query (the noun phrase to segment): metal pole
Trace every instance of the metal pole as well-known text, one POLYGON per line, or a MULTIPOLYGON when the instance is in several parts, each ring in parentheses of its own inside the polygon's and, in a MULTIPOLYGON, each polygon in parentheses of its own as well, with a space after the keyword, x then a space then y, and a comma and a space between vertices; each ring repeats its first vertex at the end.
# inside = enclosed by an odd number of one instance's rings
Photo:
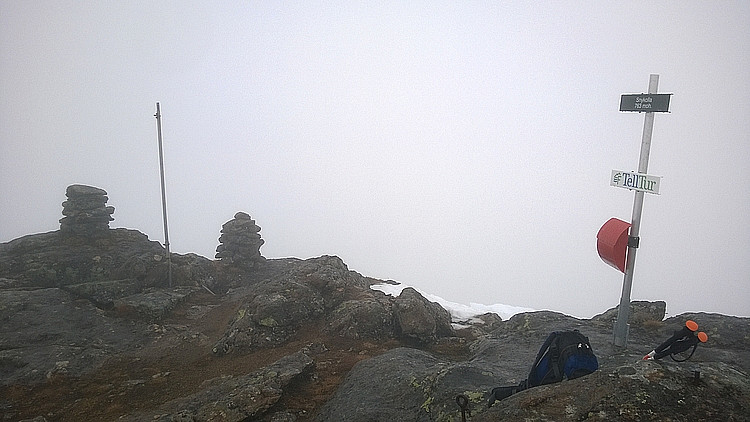
MULTIPOLYGON (((614 346, 625 348, 627 344, 629 326, 628 322, 630 314, 630 300, 637 248, 639 244, 639 234, 644 195, 643 191, 636 191, 634 201, 625 272, 621 297, 617 318, 614 329, 614 346)), ((645 112, 644 124, 638 169, 638 173, 647 174, 654 119, 654 112, 645 112)), ((659 74, 650 74, 648 94, 656 94, 658 89, 659 74)))
POLYGON ((156 104, 156 113, 155 115, 157 122, 159 157, 161 181, 161 193, 164 230, 165 244, 168 267, 168 282, 170 289, 172 286, 172 271, 170 247, 168 232, 166 199, 165 190, 165 181, 163 157, 161 120, 160 105, 158 101, 156 104))

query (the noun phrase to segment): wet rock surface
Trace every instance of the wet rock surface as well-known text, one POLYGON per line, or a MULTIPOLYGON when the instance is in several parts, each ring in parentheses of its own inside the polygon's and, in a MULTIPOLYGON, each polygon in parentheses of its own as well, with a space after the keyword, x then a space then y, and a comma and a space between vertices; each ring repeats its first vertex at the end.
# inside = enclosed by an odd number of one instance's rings
MULTIPOLYGON (((60 231, 25 236, 0 245, 0 277, 10 280, 6 285, 14 287, 56 287, 63 288, 89 283, 135 280, 140 287, 167 287, 168 266, 164 249, 158 242, 149 240, 145 234, 129 229, 117 228, 109 230, 106 236, 84 241, 79 238, 73 239, 61 235, 60 231)), ((212 261, 194 254, 182 255, 172 254, 173 278, 175 285, 197 285, 210 283, 213 276, 212 261)), ((120 287, 112 283, 112 287, 120 287)), ((107 286, 101 285, 102 290, 107 286)))
POLYGON ((400 301, 399 320, 395 319, 396 299, 368 287, 379 281, 349 270, 340 257, 326 256, 304 260, 290 258, 266 261, 262 266, 230 272, 236 286, 217 296, 209 288, 214 280, 226 277, 223 267, 194 254, 172 256, 175 287, 166 286, 167 269, 161 246, 135 230, 109 229, 109 234, 90 242, 72 243, 58 232, 27 236, 0 245, 0 385, 3 390, 3 420, 52 415, 52 420, 116 419, 122 416, 158 420, 243 420, 257 414, 265 418, 310 417, 353 364, 393 347, 425 317, 426 334, 420 344, 433 344, 451 333, 446 311, 413 291, 400 301), (293 390, 299 390, 301 383, 305 388, 322 390, 302 410, 297 406, 279 409, 293 390), (122 400, 122 408, 104 416, 97 396, 107 402, 122 400), (158 403, 147 404, 139 396, 148 390, 158 403), (235 398, 220 403, 216 398, 224 394, 235 398), (167 388, 172 381, 181 387, 167 388), (165 402, 174 403, 173 407, 162 407, 165 402), (101 388, 106 394, 91 394, 101 388), (412 321, 402 327, 399 321, 412 321))
POLYGON ((146 329, 130 320, 108 317, 105 313, 88 301, 80 299, 63 290, 55 288, 43 288, 32 290, 19 290, 5 289, 0 291, 0 383, 7 386, 16 383, 35 383, 46 382, 57 375, 78 376, 93 372, 110 355, 129 351, 147 339, 146 329))
POLYGON ((399 420, 450 421, 461 420, 461 412, 455 400, 459 393, 469 398, 470 421, 522 420, 533 421, 566 420, 653 420, 748 420, 750 416, 750 385, 748 381, 748 319, 711 314, 684 314, 666 321, 652 320, 635 326, 627 349, 614 348, 611 343, 612 329, 592 320, 582 320, 550 312, 536 312, 516 315, 500 327, 468 344, 469 354, 464 360, 447 359, 442 355, 409 349, 394 349, 355 366, 331 399, 323 407, 316 421, 349 420, 399 420), (600 363, 600 369, 593 374, 575 380, 529 389, 487 407, 487 393, 495 386, 516 385, 526 377, 539 347, 550 331, 576 329, 588 336, 600 363), (713 331, 717 341, 700 346, 691 360, 679 364, 670 360, 643 361, 642 356, 681 327, 686 319, 698 320, 706 331, 713 331), (733 333, 726 332, 730 326, 738 329, 733 333))
POLYGON ((142 414, 130 415, 120 420, 133 421, 149 420, 169 422, 176 421, 239 421, 251 419, 264 413, 278 403, 288 386, 312 371, 313 360, 302 350, 283 357, 274 363, 248 374, 236 376, 230 375, 206 381, 201 391, 187 397, 177 399, 161 407, 164 413, 154 415, 150 412, 142 414))

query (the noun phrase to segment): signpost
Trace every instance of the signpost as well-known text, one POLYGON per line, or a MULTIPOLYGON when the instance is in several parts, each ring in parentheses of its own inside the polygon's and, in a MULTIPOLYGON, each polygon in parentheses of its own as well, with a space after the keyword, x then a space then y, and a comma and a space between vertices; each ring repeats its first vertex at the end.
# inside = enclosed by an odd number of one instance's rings
POLYGON ((630 314, 630 299, 636 254, 639 243, 639 234, 641 217, 645 192, 658 193, 660 178, 647 175, 650 147, 654 121, 654 112, 668 112, 671 94, 657 94, 659 75, 651 74, 649 79, 648 94, 626 94, 621 96, 620 111, 630 111, 645 112, 644 125, 640 153, 639 164, 637 173, 623 172, 612 172, 611 185, 635 190, 635 194, 630 231, 627 244, 628 248, 622 292, 617 318, 614 329, 614 346, 626 348, 629 326, 628 321, 630 314), (613 180, 617 177, 617 181, 613 180))
POLYGON ((659 190, 661 181, 661 177, 622 171, 617 170, 613 170, 610 181, 610 185, 648 193, 659 194, 659 190))

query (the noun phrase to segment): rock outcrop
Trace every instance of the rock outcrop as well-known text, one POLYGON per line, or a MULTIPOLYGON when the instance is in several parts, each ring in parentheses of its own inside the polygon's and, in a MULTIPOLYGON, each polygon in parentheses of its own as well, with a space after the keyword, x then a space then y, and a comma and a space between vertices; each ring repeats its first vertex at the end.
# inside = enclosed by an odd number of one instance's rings
POLYGON ((133 350, 147 340, 146 330, 131 320, 110 317, 93 304, 61 289, 55 288, 40 288, 36 289, 0 289, 0 378, 0 385, 25 384, 34 384, 46 382, 56 376, 78 377, 90 373, 100 366, 108 357, 133 350))
POLYGON ((415 341, 422 345, 433 344, 440 339, 453 335, 450 314, 438 304, 428 301, 414 289, 408 288, 396 299, 368 288, 375 281, 349 269, 340 258, 333 256, 323 256, 306 260, 287 259, 282 261, 268 260, 268 269, 284 264, 287 269, 249 286, 232 290, 227 294, 244 296, 243 301, 222 337, 213 348, 214 353, 225 354, 279 346, 294 337, 303 325, 316 322, 325 333, 344 338, 378 340, 395 338, 406 341, 415 341))
POLYGON ((453 334, 450 314, 438 304, 427 300, 413 288, 409 287, 404 289, 395 300, 394 307, 395 326, 398 334, 406 338, 413 339, 420 343, 429 344, 441 337, 447 337, 453 334))
MULTIPOLYGON (((122 294, 150 287, 167 287, 168 266, 164 249, 158 242, 149 240, 146 235, 135 230, 117 228, 108 230, 107 235, 83 241, 79 238, 73 241, 59 231, 25 236, 0 245, 0 276, 12 280, 13 287, 58 287, 71 289, 100 297, 102 303, 110 303, 122 294)), ((194 254, 172 254, 172 267, 174 284, 184 286, 198 286, 210 284, 215 275, 210 260, 194 254)))
MULTIPOLYGON (((644 301, 632 301, 630 308, 630 316, 628 320, 630 325, 642 325, 662 321, 666 313, 666 302, 662 301, 656 301, 652 302, 644 301)), ((617 318, 620 305, 592 318, 592 321, 603 324, 607 326, 612 326, 615 322, 617 318)))
MULTIPOLYGON (((106 191, 91 186, 71 185, 65 190, 69 200, 63 202, 63 215, 60 230, 46 233, 25 236, 0 245, 0 278, 7 280, 5 284, 14 288, 62 288, 87 299, 102 309, 112 308, 118 299, 141 293, 144 289, 168 286, 169 264, 165 258, 166 251, 159 242, 149 240, 146 235, 135 230, 120 228, 110 229, 108 225, 115 207, 105 206, 107 200, 106 191)), ((200 287, 213 285, 216 278, 212 263, 207 259, 194 254, 172 254, 171 264, 176 286, 200 287)))
POLYGON ((397 348, 358 364, 348 374, 346 379, 316 417, 315 421, 360 420, 461 421, 461 411, 455 400, 460 393, 469 399, 470 421, 522 420, 531 421, 567 420, 619 421, 706 420, 748 420, 750 416, 750 384, 746 381, 750 368, 750 325, 748 319, 711 314, 685 314, 660 323, 634 329, 628 349, 615 349, 611 344, 612 329, 591 320, 582 320, 550 312, 535 312, 516 315, 489 334, 473 341, 469 346, 471 352, 467 358, 458 361, 437 354, 409 348, 397 348), (528 389, 487 408, 487 393, 495 386, 514 385, 526 378, 538 348, 551 330, 578 329, 589 337, 600 362, 600 369, 593 374, 570 381, 528 389), (667 359, 657 361, 641 361, 642 356, 682 326, 687 318, 697 321, 709 332, 709 342, 701 346, 690 361, 678 364, 667 359))
POLYGON ((120 420, 135 422, 149 420, 165 422, 182 421, 243 421, 260 416, 276 405, 290 385, 312 372, 313 359, 309 357, 307 349, 283 357, 270 365, 248 374, 220 378, 207 381, 203 390, 193 395, 175 400, 163 406, 164 413, 155 415, 145 414, 131 415, 120 420))

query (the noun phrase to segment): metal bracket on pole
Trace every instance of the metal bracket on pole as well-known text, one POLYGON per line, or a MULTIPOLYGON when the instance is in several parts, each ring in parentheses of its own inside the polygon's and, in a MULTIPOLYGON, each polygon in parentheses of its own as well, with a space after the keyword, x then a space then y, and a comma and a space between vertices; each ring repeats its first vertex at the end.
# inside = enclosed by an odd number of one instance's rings
MULTIPOLYGON (((621 299, 618 309, 618 314, 614 329, 614 338, 613 342, 616 347, 626 348, 627 344, 629 326, 628 322, 630 314, 630 300, 636 253, 638 248, 640 224, 644 197, 644 191, 636 191, 634 201, 627 257, 621 299)), ((654 112, 646 112, 645 114, 639 162, 638 173, 647 174, 651 140, 654 121, 654 112)), ((659 74, 651 74, 649 79, 648 94, 656 94, 658 89, 659 74)))

